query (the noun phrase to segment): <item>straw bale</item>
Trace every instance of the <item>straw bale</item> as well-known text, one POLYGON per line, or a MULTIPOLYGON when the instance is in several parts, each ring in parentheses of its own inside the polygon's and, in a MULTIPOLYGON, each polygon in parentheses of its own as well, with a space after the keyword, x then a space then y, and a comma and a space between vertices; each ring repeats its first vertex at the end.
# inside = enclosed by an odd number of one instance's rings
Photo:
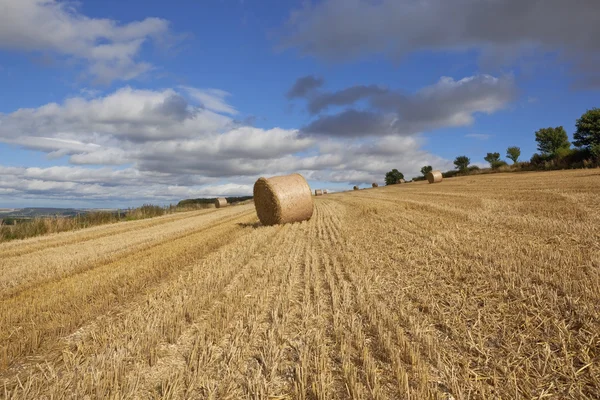
POLYGON ((214 203, 216 208, 220 208, 224 207, 228 205, 227 200, 224 198, 217 198, 214 203))
POLYGON ((375 188, 379 186, 378 184, 374 182, 373 184, 372 182, 372 187, 375 188))
POLYGON ((304 177, 299 174, 290 174, 292 175, 278 176, 267 178, 261 177, 256 182, 254 186, 254 201, 257 214, 259 219, 263 225, 271 225, 302 221, 310 219, 313 213, 313 203, 312 194, 309 186, 304 177))
POLYGON ((354 186, 353 189, 354 190, 359 190, 359 187, 358 186, 354 186))
POLYGON ((436 170, 429 172, 426 177, 430 184, 433 183, 438 183, 442 181, 443 177, 441 171, 437 170, 436 170))
POLYGON ((321 196, 325 193, 322 192, 324 191, 320 189, 316 189, 315 192, 315 196, 321 196))

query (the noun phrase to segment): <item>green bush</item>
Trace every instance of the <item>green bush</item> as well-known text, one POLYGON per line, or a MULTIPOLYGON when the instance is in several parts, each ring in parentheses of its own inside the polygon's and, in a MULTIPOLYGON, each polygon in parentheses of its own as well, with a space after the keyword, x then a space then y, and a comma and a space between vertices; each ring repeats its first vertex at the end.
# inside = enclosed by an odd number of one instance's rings
POLYGON ((576 151, 577 150, 566 147, 562 147, 557 149, 554 154, 554 158, 558 160, 567 159, 571 158, 575 153, 576 151))
POLYGON ((544 154, 534 153, 531 158, 530 161, 530 165, 531 165, 535 168, 542 168, 544 164, 548 161, 552 159, 552 156, 548 154, 544 154))
POLYGON ((526 162, 520 162, 516 164, 518 168, 518 169, 523 170, 529 170, 533 167, 532 166, 530 162, 524 161, 526 162))
POLYGON ((495 160, 497 161, 493 161, 491 164, 492 169, 496 170, 502 167, 504 167, 508 165, 505 161, 501 160, 495 160))
POLYGON ((385 181, 386 185, 389 185, 396 184, 402 179, 404 179, 404 175, 399 171, 396 169, 394 169, 386 173, 385 177, 385 181))
POLYGON ((442 173, 443 178, 451 178, 457 176, 459 173, 459 171, 455 170, 451 170, 442 173))
POLYGON ((487 153, 487 154, 484 158, 484 160, 488 162, 492 168, 494 168, 494 164, 500 162, 500 154, 497 152, 493 153, 487 153))

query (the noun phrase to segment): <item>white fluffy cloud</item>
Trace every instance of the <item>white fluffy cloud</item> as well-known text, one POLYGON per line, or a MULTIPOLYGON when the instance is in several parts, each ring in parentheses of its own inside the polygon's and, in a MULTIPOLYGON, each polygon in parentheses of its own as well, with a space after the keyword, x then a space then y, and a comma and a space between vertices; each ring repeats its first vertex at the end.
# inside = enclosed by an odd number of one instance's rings
MULTIPOLYGON (((370 135, 353 137, 331 135, 307 136, 301 130, 276 128, 266 129, 242 125, 231 116, 238 112, 225 101, 227 96, 224 92, 186 87, 160 90, 140 90, 126 87, 99 97, 95 94, 68 98, 61 103, 53 103, 0 115, 0 142, 45 152, 49 157, 67 157, 70 165, 45 168, 0 167, 0 199, 36 199, 73 201, 77 200, 119 202, 170 202, 189 197, 250 194, 254 182, 258 177, 297 172, 320 184, 335 183, 338 187, 382 181, 385 172, 397 167, 409 177, 417 175, 423 164, 442 169, 452 168, 449 161, 422 150, 423 140, 419 133, 370 135)), ((442 81, 419 92, 420 98, 436 97, 437 107, 442 107, 439 93, 464 81, 442 81)), ((475 100, 474 110, 492 112, 498 107, 494 103, 475 100)), ((452 102, 457 91, 449 89, 444 101, 452 102)), ((439 124, 452 125, 451 119, 445 119, 439 124)), ((423 100, 423 107, 429 107, 431 103, 423 100)))
POLYGON ((122 24, 115 20, 107 19, 90 18, 83 15, 75 8, 73 2, 50 0, 3 0, 0 6, 0 48, 21 51, 46 51, 57 55, 84 61, 88 67, 88 74, 96 81, 106 83, 116 80, 130 80, 152 69, 151 64, 137 60, 142 45, 149 40, 164 41, 170 37, 168 22, 158 18, 147 18, 143 20, 122 24))
POLYGON ((218 184, 216 179, 188 176, 177 177, 167 174, 142 172, 132 168, 117 170, 106 168, 94 169, 78 167, 23 168, 13 167, 0 167, 0 196, 9 196, 6 198, 59 200, 112 201, 126 202, 131 201, 148 201, 167 202, 176 201, 182 198, 193 197, 242 194, 250 192, 251 186, 231 183, 227 184, 218 184))

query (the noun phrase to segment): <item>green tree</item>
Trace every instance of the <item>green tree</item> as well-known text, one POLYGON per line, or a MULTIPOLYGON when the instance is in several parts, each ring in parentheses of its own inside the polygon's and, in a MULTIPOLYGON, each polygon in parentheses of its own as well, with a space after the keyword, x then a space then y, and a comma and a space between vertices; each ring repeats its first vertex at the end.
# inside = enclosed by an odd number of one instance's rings
POLYGON ((466 156, 459 156, 454 160, 454 164, 459 171, 463 171, 467 170, 470 163, 470 159, 466 156))
POLYGON ((600 145, 600 108, 594 108, 585 112, 576 122, 576 131, 573 136, 574 138, 574 145, 578 147, 583 147, 591 150, 592 147, 600 145))
POLYGON ((547 128, 542 128, 535 133, 539 151, 547 155, 555 155, 558 149, 569 148, 570 144, 567 134, 563 127, 559 126, 554 128, 551 127, 547 128))
POLYGON ((513 164, 517 163, 519 156, 520 158, 521 152, 521 151, 519 147, 513 146, 514 147, 509 147, 507 150, 507 158, 513 161, 513 164))
POLYGON ((423 176, 425 176, 430 172, 432 171, 432 166, 423 166, 420 171, 421 172, 423 176))
POLYGON ((493 153, 487 153, 486 157, 484 157, 484 161, 485 159, 486 161, 491 164, 489 165, 493 168, 496 163, 500 161, 500 154, 497 152, 493 153))
POLYGON ((592 155, 596 160, 600 161, 600 144, 596 144, 592 146, 590 151, 592 155))
POLYGON ((393 170, 386 173, 385 178, 386 185, 388 185, 397 184, 400 179, 404 179, 404 175, 396 169, 393 169, 393 170))

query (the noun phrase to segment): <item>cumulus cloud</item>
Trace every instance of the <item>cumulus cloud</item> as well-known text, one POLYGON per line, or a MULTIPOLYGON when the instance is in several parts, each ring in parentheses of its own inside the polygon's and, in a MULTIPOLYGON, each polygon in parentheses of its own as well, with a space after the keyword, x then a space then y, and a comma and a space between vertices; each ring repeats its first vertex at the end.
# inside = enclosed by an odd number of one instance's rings
POLYGON ((393 135, 369 140, 333 141, 322 146, 322 151, 338 155, 339 160, 327 169, 309 171, 307 175, 313 179, 331 182, 348 183, 352 185, 369 184, 373 182, 383 183, 384 174, 394 168, 400 169, 407 177, 420 175, 418 171, 425 165, 432 165, 438 169, 447 170, 453 168, 451 161, 429 153, 421 149, 423 143, 421 137, 401 137, 393 135))
MULTIPOLYGON (((139 90, 125 87, 103 97, 91 98, 75 97, 65 100, 63 104, 52 103, 33 109, 20 109, 8 115, 0 115, 0 136, 18 141, 21 136, 42 138, 52 136, 58 139, 100 144, 112 139, 129 141, 139 143, 171 139, 181 139, 193 137, 199 134, 219 132, 232 123, 232 119, 204 108, 191 106, 185 97, 174 89, 156 90, 139 90)), ((36 147, 42 140, 30 141, 36 147)), ((214 101, 221 101, 218 96, 214 101)))
POLYGON ((352 104, 362 99, 367 98, 375 97, 378 95, 386 95, 391 92, 387 89, 372 85, 371 86, 357 85, 336 92, 326 93, 322 93, 311 98, 308 104, 308 111, 313 115, 325 110, 332 106, 342 106, 352 104))
POLYGON ((170 36, 168 21, 157 18, 149 18, 124 24, 110 19, 90 18, 80 13, 71 2, 52 0, 3 0, 0 16, 0 48, 18 51, 42 51, 83 61, 87 64, 87 73, 99 83, 108 83, 114 80, 131 80, 152 69, 152 65, 137 59, 143 44, 150 40, 161 42, 168 41, 170 36))
POLYGON ((356 137, 378 135, 388 135, 394 133, 394 125, 396 121, 395 117, 390 114, 386 115, 378 112, 365 111, 350 109, 334 115, 325 115, 312 122, 303 128, 303 132, 310 135, 322 135, 344 137, 356 137))
POLYGON ((154 201, 164 202, 177 201, 184 196, 190 196, 203 193, 228 194, 235 194, 236 187, 240 193, 247 189, 241 185, 216 185, 217 180, 205 177, 183 176, 177 176, 152 172, 145 172, 130 168, 120 170, 108 168, 56 167, 43 168, 7 167, 0 166, 0 196, 10 194, 10 199, 36 199, 34 198, 69 200, 79 199, 92 200, 115 200, 120 201, 135 200, 142 201, 150 199, 154 201))
POLYGON ((473 124, 475 113, 493 113, 503 108, 515 98, 516 87, 513 79, 509 76, 499 78, 486 75, 479 75, 456 80, 449 77, 443 77, 436 83, 411 94, 376 86, 355 86, 334 92, 322 92, 306 96, 308 109, 311 114, 323 112, 333 106, 355 106, 357 102, 364 100, 368 103, 366 109, 350 108, 336 114, 323 114, 303 128, 304 133, 310 135, 324 135, 344 137, 381 136, 393 134, 410 135, 423 131, 444 127, 458 127, 473 124))
POLYGON ((228 114, 232 115, 237 114, 237 110, 228 104, 227 104, 225 100, 230 94, 225 91, 217 89, 208 89, 202 90, 197 88, 182 86, 182 88, 186 90, 192 98, 198 101, 205 108, 215 112, 228 114))
POLYGON ((295 129, 264 129, 238 124, 229 114, 234 108, 226 102, 224 93, 209 90, 184 88, 157 90, 140 90, 127 87, 108 94, 69 98, 60 103, 53 103, 0 115, 0 142, 44 152, 52 157, 67 156, 71 165, 45 168, 7 167, 0 166, 0 200, 13 202, 17 199, 42 199, 53 202, 83 200, 108 202, 129 201, 173 202, 185 197, 250 194, 254 182, 258 177, 298 172, 313 180, 353 185, 382 180, 384 173, 395 167, 408 174, 417 174, 422 165, 435 165, 440 168, 446 168, 448 161, 420 149, 423 145, 418 136, 382 135, 365 138, 334 135, 315 138, 295 129), (202 102, 191 94, 199 92, 205 97, 202 102))
POLYGON ((600 43, 596 39, 600 34, 598 19, 600 4, 597 0, 566 1, 562 0, 457 0, 453 1, 441 0, 326 0, 316 3, 305 2, 303 7, 292 12, 286 25, 282 46, 297 48, 303 54, 330 60, 344 60, 375 53, 385 53, 398 57, 420 50, 462 51, 479 50, 485 62, 510 63, 525 55, 543 52, 559 53, 571 61, 575 60, 579 63, 578 70, 593 73, 596 69, 600 43))
POLYGON ((304 97, 312 91, 323 85, 324 82, 322 78, 317 77, 309 75, 299 78, 290 89, 287 94, 287 97, 290 98, 304 97))

